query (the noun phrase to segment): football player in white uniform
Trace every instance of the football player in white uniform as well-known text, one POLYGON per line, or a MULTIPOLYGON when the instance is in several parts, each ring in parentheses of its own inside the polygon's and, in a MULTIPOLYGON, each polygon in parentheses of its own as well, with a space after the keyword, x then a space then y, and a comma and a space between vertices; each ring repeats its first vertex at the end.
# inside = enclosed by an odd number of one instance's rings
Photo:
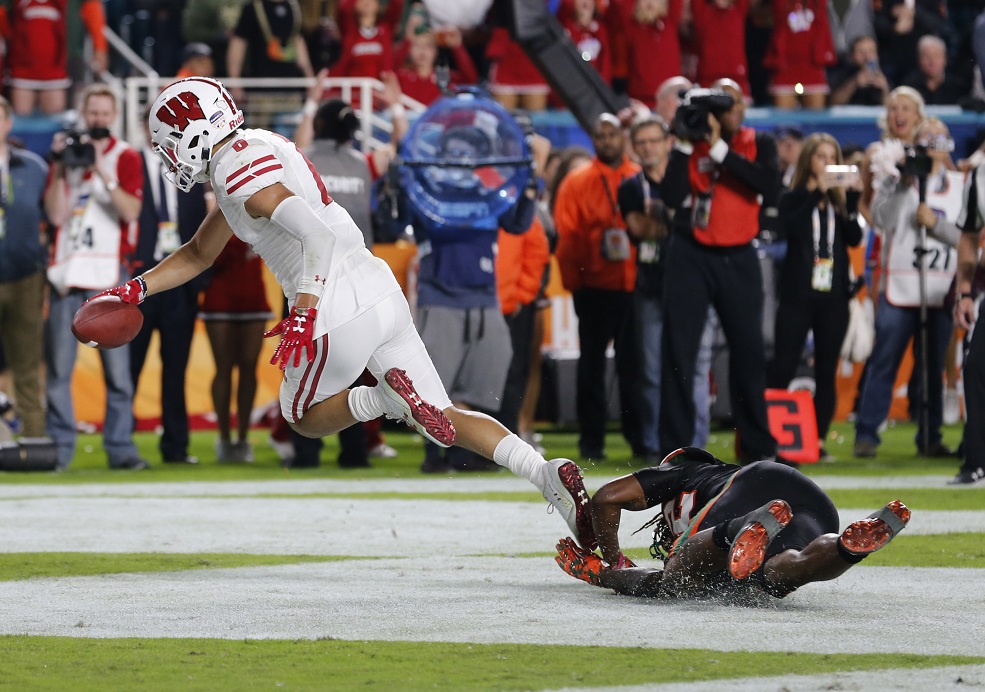
POLYGON ((290 140, 264 129, 242 129, 244 117, 221 82, 194 76, 169 85, 150 108, 149 125, 153 147, 165 163, 167 179, 183 191, 211 180, 218 203, 189 242, 146 273, 108 292, 136 305, 147 296, 182 285, 208 268, 233 234, 252 246, 272 271, 290 304, 290 315, 265 335, 282 337, 272 360, 285 371, 279 398, 284 416, 298 433, 310 437, 328 436, 356 423, 384 416, 403 421, 440 446, 459 444, 490 459, 532 482, 557 509, 584 548, 596 547, 587 496, 577 464, 564 458, 549 461, 491 417, 453 407, 416 330, 405 299, 387 264, 366 250, 361 230, 329 195, 318 172, 290 140), (367 367, 380 381, 376 387, 346 388, 367 367))

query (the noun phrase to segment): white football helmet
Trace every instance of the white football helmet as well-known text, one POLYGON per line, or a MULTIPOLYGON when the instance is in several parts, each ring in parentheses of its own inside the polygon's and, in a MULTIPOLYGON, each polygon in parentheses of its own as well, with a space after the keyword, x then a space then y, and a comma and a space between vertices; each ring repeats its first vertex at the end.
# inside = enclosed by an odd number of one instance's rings
POLYGON ((194 184, 208 181, 212 147, 243 124, 244 116, 222 84, 214 79, 202 77, 189 77, 171 84, 156 99, 149 112, 149 127, 153 148, 165 164, 165 177, 182 191, 188 192, 194 184))

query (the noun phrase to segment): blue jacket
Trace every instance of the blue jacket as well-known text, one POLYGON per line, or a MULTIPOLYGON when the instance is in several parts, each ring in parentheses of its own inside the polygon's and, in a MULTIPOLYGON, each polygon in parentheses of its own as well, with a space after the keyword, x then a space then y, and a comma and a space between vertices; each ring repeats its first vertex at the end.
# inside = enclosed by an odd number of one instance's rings
POLYGON ((24 278, 45 269, 47 263, 46 250, 41 241, 41 224, 43 216, 43 199, 49 167, 39 156, 27 150, 9 147, 9 175, 1 182, 6 187, 5 214, 5 232, 0 240, 0 282, 10 282, 24 278))
MULTIPOLYGON (((495 249, 499 229, 490 231, 467 228, 436 227, 430 220, 415 214, 413 221, 414 232, 419 248, 418 304, 466 309, 471 308, 498 307, 498 301, 495 271, 495 249)), ((520 234, 528 230, 532 222, 536 203, 525 194, 521 194, 517 203, 499 217, 498 225, 508 233, 520 234)))

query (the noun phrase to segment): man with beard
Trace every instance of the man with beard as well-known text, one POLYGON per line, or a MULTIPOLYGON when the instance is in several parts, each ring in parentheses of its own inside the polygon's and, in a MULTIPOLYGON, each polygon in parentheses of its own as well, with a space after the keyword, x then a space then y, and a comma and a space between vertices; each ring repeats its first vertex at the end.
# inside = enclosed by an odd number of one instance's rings
POLYGON ((572 292, 578 323, 580 353, 577 366, 576 405, 580 433, 579 446, 582 459, 604 459, 607 400, 605 381, 606 352, 609 341, 614 341, 616 370, 619 383, 622 430, 636 457, 645 457, 647 450, 643 447, 637 389, 639 370, 633 314, 633 296, 636 283, 636 249, 630 239, 617 197, 621 182, 639 173, 640 167, 630 161, 625 153, 625 137, 617 117, 606 113, 597 119, 591 135, 597 156, 590 164, 570 174, 559 187, 555 204, 555 218, 559 240, 556 254, 565 288, 572 292))

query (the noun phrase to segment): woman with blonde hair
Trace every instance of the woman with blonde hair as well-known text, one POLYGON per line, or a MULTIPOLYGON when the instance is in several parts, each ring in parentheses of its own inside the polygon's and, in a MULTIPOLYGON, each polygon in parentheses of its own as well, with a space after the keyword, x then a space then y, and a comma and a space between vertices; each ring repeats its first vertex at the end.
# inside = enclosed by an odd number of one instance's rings
POLYGON ((807 137, 795 167, 790 189, 779 199, 778 218, 788 240, 788 250, 779 281, 780 300, 776 318, 774 359, 768 371, 767 383, 770 388, 786 388, 797 372, 809 330, 814 334, 815 410, 819 438, 823 443, 833 417, 836 401, 836 371, 840 350, 849 320, 850 277, 848 247, 861 243, 862 233, 856 218, 860 181, 857 174, 831 171, 829 167, 843 164, 842 154, 838 142, 828 133, 816 133, 807 137))
POLYGON ((889 167, 893 167, 900 158, 906 145, 913 144, 916 131, 926 118, 924 98, 912 87, 901 86, 891 91, 886 99, 886 113, 879 118, 878 123, 882 132, 881 139, 867 146, 864 164, 861 169, 862 195, 859 205, 859 212, 871 227, 872 221, 870 206, 874 190, 879 180, 890 174, 889 167))

